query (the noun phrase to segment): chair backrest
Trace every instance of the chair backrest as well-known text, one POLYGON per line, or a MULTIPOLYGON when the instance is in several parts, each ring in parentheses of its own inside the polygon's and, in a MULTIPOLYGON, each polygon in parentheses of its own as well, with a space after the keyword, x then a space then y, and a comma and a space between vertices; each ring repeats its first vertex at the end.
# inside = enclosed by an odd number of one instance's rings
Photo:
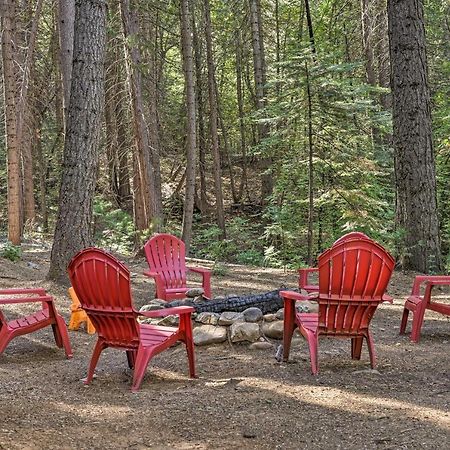
POLYGON ((366 238, 345 240, 335 245, 319 256, 319 328, 321 333, 335 334, 356 333, 360 330, 367 329, 370 321, 378 305, 382 300, 394 268, 395 262, 392 256, 379 244, 365 237, 366 238))
POLYGON ((342 236, 333 243, 333 246, 345 241, 353 239, 362 239, 371 240, 367 235, 361 232, 350 232, 342 236))
POLYGON ((186 287, 186 273, 185 250, 185 245, 183 241, 172 235, 168 234, 155 234, 144 246, 145 255, 151 271, 152 270, 160 274, 167 288, 175 288, 186 287))
POLYGON ((136 319, 137 314, 133 307, 130 288, 130 273, 127 267, 105 251, 95 248, 88 248, 75 255, 68 267, 69 278, 82 307, 87 313, 98 333, 109 345, 118 347, 137 348, 140 338, 138 325, 136 319))

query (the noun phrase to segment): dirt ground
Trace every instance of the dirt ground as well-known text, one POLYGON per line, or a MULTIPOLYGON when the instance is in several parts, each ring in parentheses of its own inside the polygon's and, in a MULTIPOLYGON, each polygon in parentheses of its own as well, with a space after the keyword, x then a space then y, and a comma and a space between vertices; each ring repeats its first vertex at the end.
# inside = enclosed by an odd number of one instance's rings
MULTIPOLYGON (((450 319, 427 311, 420 344, 412 344, 407 336, 399 336, 398 332, 403 303, 410 289, 414 274, 394 273, 388 292, 395 298, 394 305, 382 304, 371 323, 378 356, 377 372, 371 372, 366 346, 360 361, 351 361, 349 340, 321 339, 319 352, 320 374, 311 376, 307 344, 301 337, 294 338, 290 363, 277 363, 274 357, 277 341, 270 350, 249 350, 248 346, 227 344, 196 348, 197 379, 188 378, 185 352, 181 344, 152 359, 140 392, 130 393, 131 377, 124 352, 108 349, 102 354, 94 381, 88 388, 82 384, 96 338, 82 331, 69 332, 74 354, 73 360, 65 359, 63 350, 55 346, 50 328, 13 340, 0 357, 0 449, 297 449, 427 449, 450 448, 450 366, 449 361, 450 319)), ((54 296, 60 312, 68 322, 70 301, 64 288, 45 281, 50 251, 37 246, 28 249, 16 264, 0 258, 0 287, 44 287, 54 296)), ((268 291, 283 285, 296 287, 296 275, 280 270, 229 266, 225 276, 213 276, 212 285, 214 295, 268 291)), ((136 306, 140 306, 153 296, 153 283, 140 275, 145 266, 143 259, 126 260, 135 275, 132 280, 136 306)), ((31 311, 31 306, 9 306, 2 309, 9 319, 31 311)))

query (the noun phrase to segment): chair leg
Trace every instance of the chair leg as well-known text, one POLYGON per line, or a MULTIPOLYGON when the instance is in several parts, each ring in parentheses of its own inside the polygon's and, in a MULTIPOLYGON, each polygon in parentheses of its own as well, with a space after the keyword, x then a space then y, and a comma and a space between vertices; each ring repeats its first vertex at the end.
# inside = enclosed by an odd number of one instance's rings
POLYGON ((87 376, 85 380, 84 379, 84 384, 89 384, 92 380, 94 375, 94 371, 98 362, 101 352, 107 347, 103 341, 104 340, 98 339, 95 345, 92 357, 90 363, 87 376))
POLYGON ((409 311, 406 307, 405 307, 403 311, 402 320, 401 318, 400 332, 398 333, 403 334, 404 334, 406 329, 408 319, 409 311))
POLYGON ((369 331, 366 337, 368 347, 371 366, 372 370, 376 367, 376 363, 377 361, 375 347, 374 342, 372 336, 370 332, 369 331))
MULTIPOLYGON (((60 315, 56 315, 56 326, 57 332, 53 334, 55 334, 55 341, 57 334, 60 341, 59 347, 64 347, 65 353, 68 359, 72 358, 73 354, 70 343, 70 341, 66 325, 64 319, 60 315)), ((58 341, 57 342, 58 345, 58 341)))
POLYGON ((133 377, 133 381, 131 389, 134 393, 138 391, 140 387, 146 371, 148 364, 152 356, 152 352, 150 350, 146 349, 139 348, 137 352, 133 377))
POLYGON ((356 338, 351 338, 351 353, 352 359, 359 360, 361 357, 361 353, 363 342, 363 337, 354 337, 356 338))
POLYGON ((10 341, 12 337, 11 333, 8 331, 6 326, 3 326, 0 330, 0 355, 1 355, 7 346, 10 341))
POLYGON ((413 312, 412 329, 410 337, 410 340, 415 343, 418 343, 420 339, 421 329, 423 322, 424 318, 425 310, 424 306, 421 306, 425 303, 423 303, 413 312))
POLYGON ((185 323, 184 326, 185 338, 185 342, 188 359, 189 369, 189 373, 191 378, 196 378, 195 365, 195 361, 194 346, 192 332, 192 326, 190 318, 187 314, 184 318, 185 323))
POLYGON ((130 369, 134 369, 135 365, 136 353, 137 352, 133 350, 129 350, 125 352, 127 356, 128 365, 130 369))
POLYGON ((284 314, 283 344, 283 362, 288 362, 291 344, 293 334, 296 327, 295 320, 295 303, 290 301, 285 301, 284 314))
POLYGON ((317 375, 318 371, 318 335, 312 333, 308 333, 306 336, 308 343, 310 356, 311 370, 313 375, 317 375))

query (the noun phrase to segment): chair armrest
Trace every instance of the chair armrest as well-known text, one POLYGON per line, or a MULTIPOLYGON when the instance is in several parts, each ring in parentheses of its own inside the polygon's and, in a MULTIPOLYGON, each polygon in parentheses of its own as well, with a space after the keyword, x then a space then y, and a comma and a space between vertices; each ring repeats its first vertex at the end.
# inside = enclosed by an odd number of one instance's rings
POLYGON ((303 301, 312 300, 316 299, 316 295, 315 297, 310 297, 312 296, 305 295, 292 291, 280 291, 279 293, 281 297, 285 300, 303 301))
POLYGON ((389 296, 391 295, 385 294, 382 297, 382 302, 388 302, 392 304, 393 302, 393 297, 389 296))
POLYGON ((39 302, 43 302, 47 303, 49 302, 53 302, 53 297, 52 297, 48 295, 42 295, 44 296, 34 297, 10 298, 0 298, 0 304, 15 304, 24 303, 39 302))
POLYGON ((319 268, 315 268, 317 267, 313 268, 302 268, 298 269, 299 274, 303 273, 307 274, 317 272, 319 271, 319 268))
POLYGON ((211 273, 211 270, 207 269, 208 268, 196 267, 187 267, 187 270, 198 273, 203 274, 211 273))
POLYGON ((191 314, 196 310, 192 307, 186 306, 180 306, 178 307, 166 308, 158 310, 148 311, 137 311, 138 314, 147 317, 151 318, 164 317, 170 315, 174 315, 191 314))
POLYGON ((160 274, 158 272, 154 272, 149 270, 144 270, 143 274, 146 276, 156 278, 160 278, 160 274))
POLYGON ((432 282, 433 284, 450 285, 450 276, 432 275, 420 275, 415 277, 411 293, 411 296, 420 296, 420 287, 422 283, 427 282, 432 282))
POLYGON ((431 276, 426 279, 425 282, 426 285, 439 286, 446 286, 444 285, 450 286, 450 276, 431 276))
POLYGON ((305 289, 309 285, 308 278, 311 273, 316 273, 320 270, 317 268, 300 268, 302 269, 298 269, 299 278, 298 282, 300 290, 301 289, 305 289))
POLYGON ((0 289, 0 295, 6 295, 27 294, 31 294, 46 295, 46 293, 45 289, 41 288, 24 288, 22 289, 11 288, 7 289, 0 289))

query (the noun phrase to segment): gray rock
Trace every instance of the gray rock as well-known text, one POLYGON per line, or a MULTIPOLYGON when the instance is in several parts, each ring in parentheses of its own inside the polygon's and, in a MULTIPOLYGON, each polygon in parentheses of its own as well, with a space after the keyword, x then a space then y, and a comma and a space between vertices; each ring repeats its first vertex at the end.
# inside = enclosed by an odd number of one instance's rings
POLYGON ((140 309, 140 311, 151 311, 155 310, 164 309, 165 307, 166 302, 158 299, 150 301, 148 304, 142 306, 140 309))
POLYGON ((279 320, 283 320, 284 318, 284 308, 282 308, 278 310, 276 314, 276 318, 279 320))
POLYGON ((296 310, 300 313, 306 313, 310 312, 310 308, 308 304, 310 302, 306 303, 305 301, 297 301, 295 305, 296 310))
POLYGON ((145 318, 142 316, 141 316, 136 319, 140 322, 139 323, 143 324, 158 325, 161 319, 159 318, 145 318))
POLYGON ((227 338, 227 328, 218 326, 208 325, 202 325, 194 328, 193 332, 193 336, 194 344, 199 346, 225 342, 227 338))
POLYGON ((269 313, 271 314, 267 314, 263 316, 265 322, 272 322, 276 320, 277 320, 276 315, 277 314, 275 314, 269 313))
POLYGON ((203 295, 204 293, 204 289, 202 288, 192 288, 188 290, 187 290, 185 294, 187 298, 192 298, 203 295))
POLYGON ((218 323, 219 318, 219 314, 216 313, 204 312, 197 315, 195 321, 200 323, 212 325, 217 325, 218 323))
POLYGON ((255 307, 250 307, 243 311, 243 315, 246 322, 256 323, 257 322, 261 321, 263 318, 263 314, 261 310, 259 308, 255 307))
POLYGON ((273 344, 269 343, 271 342, 263 341, 257 341, 259 342, 255 342, 250 345, 249 348, 255 350, 267 350, 269 349, 273 350, 274 348, 273 344))
POLYGON ((227 326, 239 321, 241 322, 244 321, 244 317, 242 313, 226 311, 220 315, 218 322, 219 325, 223 325, 227 326))
POLYGON ((179 322, 179 316, 177 315, 169 315, 161 319, 160 318, 156 325, 165 326, 178 326, 179 322))
POLYGON ((31 268, 36 270, 39 269, 39 265, 29 261, 27 262, 27 266, 31 268))
POLYGON ((282 339, 283 337, 283 328, 284 324, 283 321, 279 320, 280 321, 268 322, 263 323, 262 327, 262 331, 265 336, 270 338, 277 339, 282 339))
POLYGON ((245 341, 254 342, 258 340, 261 335, 260 329, 258 324, 254 323, 240 322, 234 322, 230 327, 230 338, 232 342, 241 342, 245 341))

